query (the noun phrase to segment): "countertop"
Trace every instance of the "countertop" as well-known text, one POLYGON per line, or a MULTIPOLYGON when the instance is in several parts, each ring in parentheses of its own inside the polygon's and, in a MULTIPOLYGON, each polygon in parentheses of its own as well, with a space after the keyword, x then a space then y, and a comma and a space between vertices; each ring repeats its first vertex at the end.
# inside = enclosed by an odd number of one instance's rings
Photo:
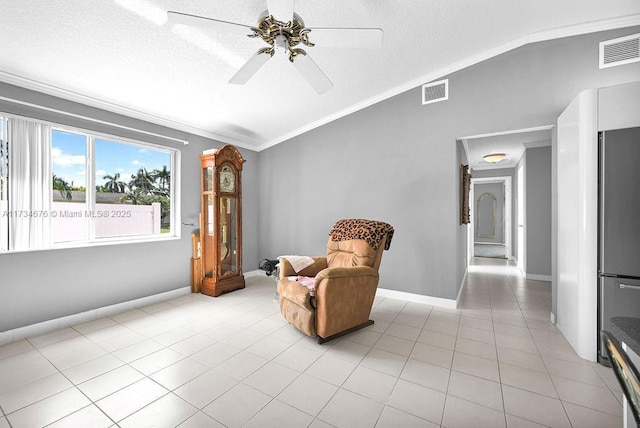
POLYGON ((612 324, 611 332, 619 341, 624 343, 637 354, 640 355, 640 318, 630 317, 614 317, 610 319, 612 324))

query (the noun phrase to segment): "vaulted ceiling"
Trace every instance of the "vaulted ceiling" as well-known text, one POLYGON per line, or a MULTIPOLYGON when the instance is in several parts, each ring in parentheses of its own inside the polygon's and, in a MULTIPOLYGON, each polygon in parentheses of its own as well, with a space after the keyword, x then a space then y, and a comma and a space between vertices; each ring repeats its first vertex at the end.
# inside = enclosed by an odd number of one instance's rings
POLYGON ((249 57, 266 45, 263 41, 216 30, 186 26, 167 21, 167 11, 172 10, 252 26, 267 7, 266 0, 46 0, 0 0, 0 81, 14 84, 256 150, 260 150, 401 92, 497 54, 533 41, 640 24, 640 2, 636 0, 564 0, 560 1, 494 0, 490 2, 434 0, 297 0, 295 10, 307 27, 381 28, 384 32, 382 49, 371 49, 308 47, 307 52, 333 83, 334 88, 319 96, 284 56, 275 56, 244 85, 232 85, 227 82, 249 57))

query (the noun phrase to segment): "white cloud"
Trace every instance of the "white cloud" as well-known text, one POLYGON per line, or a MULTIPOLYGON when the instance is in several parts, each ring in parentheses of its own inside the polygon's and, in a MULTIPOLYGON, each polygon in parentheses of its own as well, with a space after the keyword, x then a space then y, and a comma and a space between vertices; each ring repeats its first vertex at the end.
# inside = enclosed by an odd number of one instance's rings
POLYGON ((142 163, 141 162, 137 160, 133 160, 132 163, 132 165, 137 165, 135 166, 142 165, 142 163))
POLYGON ((71 155, 63 153, 61 149, 56 147, 52 147, 51 153, 53 164, 60 167, 64 168, 69 167, 75 165, 85 165, 85 155, 71 155))
POLYGON ((96 170, 96 177, 103 177, 107 174, 105 170, 99 169, 101 170, 96 170))

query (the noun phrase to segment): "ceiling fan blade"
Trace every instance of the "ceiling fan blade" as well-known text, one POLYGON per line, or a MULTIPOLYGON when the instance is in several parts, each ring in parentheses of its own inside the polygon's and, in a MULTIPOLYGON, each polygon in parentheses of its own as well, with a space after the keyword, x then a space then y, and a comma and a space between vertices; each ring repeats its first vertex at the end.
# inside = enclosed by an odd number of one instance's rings
POLYGON ((360 48, 374 49, 382 47, 383 43, 383 30, 378 28, 311 28, 308 35, 309 41, 318 47, 360 48))
POLYGON ((169 21, 173 23, 199 27, 213 29, 223 31, 234 34, 243 35, 248 35, 253 33, 253 32, 250 26, 224 21, 193 15, 172 11, 168 11, 167 14, 169 21))
POLYGON ((274 17, 276 20, 287 23, 293 19, 294 7, 294 0, 267 0, 268 13, 274 17))
POLYGON ((229 81, 229 83, 241 85, 246 83, 261 67, 265 65, 267 61, 271 58, 270 54, 260 50, 249 59, 234 75, 229 81))
POLYGON ((293 63, 296 68, 310 84, 315 89, 318 94, 322 94, 334 87, 333 84, 329 79, 313 60, 307 54, 300 54, 295 57, 293 63))

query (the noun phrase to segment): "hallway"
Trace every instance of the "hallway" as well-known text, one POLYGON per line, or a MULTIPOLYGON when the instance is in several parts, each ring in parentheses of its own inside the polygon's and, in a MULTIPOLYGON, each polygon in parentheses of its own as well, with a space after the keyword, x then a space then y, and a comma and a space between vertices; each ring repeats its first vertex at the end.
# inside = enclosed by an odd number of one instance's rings
MULTIPOLYGON (((484 258, 474 258, 469 269, 466 287, 463 293, 461 315, 457 336, 456 351, 460 350, 461 338, 473 340, 472 345, 465 346, 465 351, 488 360, 497 360, 497 364, 487 364, 494 376, 493 380, 500 382, 505 413, 519 416, 530 421, 535 421, 545 426, 571 426, 575 428, 592 427, 618 427, 622 425, 621 414, 622 393, 611 369, 579 358, 562 334, 550 321, 551 299, 551 286, 550 282, 526 280, 519 271, 515 263, 504 260, 484 258)), ((478 399, 489 396, 477 386, 478 399)), ((478 364, 476 376, 487 378, 478 364)), ((528 427, 539 426, 522 423, 508 426, 528 427)))

